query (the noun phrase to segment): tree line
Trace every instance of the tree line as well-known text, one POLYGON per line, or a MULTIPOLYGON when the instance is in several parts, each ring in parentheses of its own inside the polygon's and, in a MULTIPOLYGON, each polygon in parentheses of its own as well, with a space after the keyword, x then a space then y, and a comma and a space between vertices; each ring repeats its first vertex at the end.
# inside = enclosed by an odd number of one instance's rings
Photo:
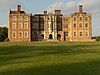
POLYGON ((8 28, 6 27, 0 27, 0 42, 4 42, 8 37, 8 28))

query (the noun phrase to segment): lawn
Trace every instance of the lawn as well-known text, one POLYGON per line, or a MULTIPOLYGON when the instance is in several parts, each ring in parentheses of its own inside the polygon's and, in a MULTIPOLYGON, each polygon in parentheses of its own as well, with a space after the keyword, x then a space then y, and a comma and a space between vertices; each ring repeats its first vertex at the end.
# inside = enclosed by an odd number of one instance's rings
POLYGON ((76 42, 29 42, 24 42, 22 43, 0 43, 0 75, 100 75, 100 42, 90 42, 86 43, 76 42))

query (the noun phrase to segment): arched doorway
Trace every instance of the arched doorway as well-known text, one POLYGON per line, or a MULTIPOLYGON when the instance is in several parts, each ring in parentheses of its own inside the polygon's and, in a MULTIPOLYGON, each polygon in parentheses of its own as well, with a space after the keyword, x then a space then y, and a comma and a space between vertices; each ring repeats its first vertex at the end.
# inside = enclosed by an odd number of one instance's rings
POLYGON ((60 42, 61 40, 61 35, 59 34, 58 33, 57 38, 60 42))
POLYGON ((51 33, 49 36, 49 39, 53 39, 53 37, 51 33))
POLYGON ((41 40, 45 39, 44 38, 44 34, 41 34, 40 37, 41 40))
POLYGON ((37 41, 38 39, 38 33, 37 32, 33 32, 33 41, 37 41))

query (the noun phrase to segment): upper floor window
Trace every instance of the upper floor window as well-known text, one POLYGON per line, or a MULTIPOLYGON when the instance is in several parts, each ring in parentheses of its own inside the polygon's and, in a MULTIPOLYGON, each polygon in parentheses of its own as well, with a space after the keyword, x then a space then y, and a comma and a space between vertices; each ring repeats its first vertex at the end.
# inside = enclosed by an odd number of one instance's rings
POLYGON ((12 25, 12 29, 16 29, 17 27, 17 26, 16 22, 13 22, 12 25))
POLYGON ((89 27, 87 22, 86 24, 85 22, 85 28, 88 28, 89 27))
POLYGON ((27 29, 28 29, 28 23, 26 23, 28 22, 24 23, 24 28, 27 29))
POLYGON ((22 21, 23 19, 21 15, 18 16, 18 21, 22 21))
POLYGON ((69 31, 65 32, 65 36, 68 36, 69 33, 67 32, 69 31))
POLYGON ((88 17, 85 17, 85 21, 88 21, 88 17))
POLYGON ((24 21, 28 21, 28 16, 24 16, 24 21))
POLYGON ((77 20, 75 16, 74 19, 75 22, 77 20))
POLYGON ((68 24, 65 24, 65 28, 68 28, 68 24))
POLYGON ((23 23, 21 22, 18 23, 18 28, 22 29, 23 27, 23 23))
POLYGON ((17 16, 12 16, 12 21, 17 21, 17 16))
POLYGON ((79 20, 82 21, 83 19, 84 18, 80 17, 79 20))
POLYGON ((74 24, 74 28, 76 28, 77 27, 75 22, 74 24))
POLYGON ((79 28, 82 28, 82 23, 79 23, 79 28))

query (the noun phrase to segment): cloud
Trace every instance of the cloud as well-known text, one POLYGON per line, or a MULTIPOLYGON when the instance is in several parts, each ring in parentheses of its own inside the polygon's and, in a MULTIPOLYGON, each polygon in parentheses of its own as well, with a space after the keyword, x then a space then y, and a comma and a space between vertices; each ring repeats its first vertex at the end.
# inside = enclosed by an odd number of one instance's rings
POLYGON ((100 4, 100 0, 84 0, 78 1, 72 0, 64 2, 66 1, 62 0, 58 0, 60 1, 55 0, 57 1, 53 3, 54 4, 49 5, 48 9, 52 11, 56 10, 54 9, 58 9, 62 10, 62 11, 65 15, 73 12, 78 11, 78 5, 83 4, 84 6, 84 10, 91 13, 96 15, 100 15, 100 8, 99 10, 100 4), (51 8, 50 9, 50 7, 51 7, 51 8))

